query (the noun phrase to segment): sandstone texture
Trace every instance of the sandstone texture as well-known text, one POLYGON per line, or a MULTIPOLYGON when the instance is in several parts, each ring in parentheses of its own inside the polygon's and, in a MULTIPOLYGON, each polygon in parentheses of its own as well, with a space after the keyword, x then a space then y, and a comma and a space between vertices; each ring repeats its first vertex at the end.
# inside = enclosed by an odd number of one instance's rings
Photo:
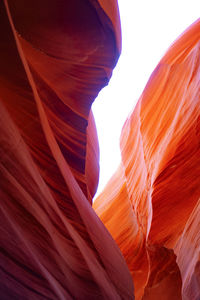
POLYGON ((1 38, 0 49, 0 202, 0 300, 85 299, 190 300, 200 300, 200 292, 200 108, 200 19, 190 26, 170 47, 153 72, 135 108, 123 126, 120 143, 122 159, 120 165, 98 198, 92 203, 98 185, 99 169, 99 148, 96 128, 91 106, 99 92, 108 83, 121 52, 121 37, 119 13, 116 0, 37 0, 31 1, 19 0, 2 0, 0 4, 0 25, 1 38))
POLYGON ((136 299, 171 299, 198 300, 200 296, 199 225, 200 171, 200 20, 196 20, 170 47, 153 72, 134 110, 127 119, 123 127, 120 141, 122 160, 120 166, 94 204, 94 208, 120 248, 125 258, 134 281, 136 299))
POLYGON ((120 30, 117 3, 113 0, 109 6, 105 1, 91 1, 39 0, 33 1, 0 1, 1 42, 0 47, 0 171, 1 190, 0 227, 1 244, 0 265, 0 299, 129 299, 134 295, 132 278, 120 250, 91 206, 92 200, 98 183, 99 163, 98 140, 93 116, 90 108, 100 89, 107 84, 120 53, 120 30))

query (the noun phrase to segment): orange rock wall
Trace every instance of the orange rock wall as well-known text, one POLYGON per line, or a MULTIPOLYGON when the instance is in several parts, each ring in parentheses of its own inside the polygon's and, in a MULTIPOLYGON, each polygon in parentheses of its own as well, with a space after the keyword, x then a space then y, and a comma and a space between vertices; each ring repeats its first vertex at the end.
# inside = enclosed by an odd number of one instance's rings
POLYGON ((136 299, 180 299, 195 300, 199 299, 200 284, 199 253, 199 230, 198 226, 200 189, 200 93, 200 20, 198 20, 186 30, 168 50, 152 74, 138 102, 136 107, 123 126, 120 143, 121 147, 122 161, 120 166, 94 204, 94 208, 122 251, 131 272, 134 282, 136 299))

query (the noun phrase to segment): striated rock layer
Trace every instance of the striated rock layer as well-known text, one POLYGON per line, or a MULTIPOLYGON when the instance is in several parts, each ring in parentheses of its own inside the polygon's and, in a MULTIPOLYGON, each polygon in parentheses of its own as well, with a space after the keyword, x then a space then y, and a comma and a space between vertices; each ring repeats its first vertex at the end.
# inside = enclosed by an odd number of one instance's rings
POLYGON ((99 158, 98 140, 91 105, 101 88, 107 84, 120 53, 121 41, 119 18, 116 1, 94 0, 42 0, 27 1, 23 0, 5 0, 0 2, 1 41, 0 46, 0 164, 0 298, 4 300, 11 299, 135 299, 152 300, 160 299, 165 300, 173 299, 196 300, 200 299, 200 238, 199 234, 200 204, 200 20, 193 24, 171 47, 155 69, 135 109, 124 124, 121 137, 122 160, 118 169, 92 207, 92 200, 98 184, 99 158))
POLYGON ((132 299, 134 294, 132 279, 124 259, 118 247, 90 205, 98 183, 99 159, 97 135, 93 116, 90 110, 93 101, 101 88, 107 84, 120 53, 120 27, 116 1, 76 0, 71 1, 61 0, 37 0, 31 1, 19 0, 0 1, 0 30, 1 34, 0 53, 0 189, 0 245, 0 299, 132 299))
POLYGON ((125 258, 134 282, 136 299, 150 300, 161 299, 171 299, 198 300, 200 296, 200 260, 199 256, 200 244, 199 234, 200 163, 200 18, 180 36, 169 49, 152 74, 135 108, 126 121, 123 127, 120 141, 122 158, 121 164, 117 171, 110 180, 102 193, 94 203, 93 207, 111 234, 121 250, 125 258))

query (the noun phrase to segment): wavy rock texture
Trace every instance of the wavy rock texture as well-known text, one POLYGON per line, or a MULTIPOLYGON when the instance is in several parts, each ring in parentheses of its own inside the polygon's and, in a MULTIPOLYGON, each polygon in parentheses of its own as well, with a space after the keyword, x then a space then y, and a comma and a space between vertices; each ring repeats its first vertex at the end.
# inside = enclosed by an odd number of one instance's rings
POLYGON ((119 18, 116 1, 92 0, 85 1, 43 0, 28 1, 22 0, 5 0, 0 2, 1 41, 0 50, 0 174, 1 185, 0 228, 1 243, 0 266, 0 299, 135 299, 151 300, 160 299, 169 300, 173 299, 198 300, 200 296, 199 222, 200 214, 200 109, 200 20, 191 26, 170 48, 153 73, 135 109, 124 125, 121 137, 122 162, 102 193, 93 205, 100 219, 91 206, 98 182, 99 167, 98 163, 99 153, 97 135, 91 105, 101 88, 107 84, 120 52, 121 39, 119 18))
POLYGON ((102 193, 93 204, 94 208, 120 248, 125 258, 134 281, 136 299, 174 299, 197 300, 200 296, 200 268, 199 249, 200 245, 199 232, 200 164, 200 28, 200 18, 171 46, 152 74, 134 110, 125 122, 121 136, 121 145, 122 161, 120 167, 110 180, 102 193))
POLYGON ((90 107, 100 89, 107 84, 120 52, 120 29, 117 3, 113 1, 52 0, 36 0, 28 2, 24 0, 6 0, 0 2, 0 29, 1 33, 0 56, 0 176, 1 183, 0 230, 1 241, 0 268, 0 299, 132 299, 134 294, 132 279, 124 259, 118 247, 90 205, 98 183, 98 143, 95 125, 90 107))

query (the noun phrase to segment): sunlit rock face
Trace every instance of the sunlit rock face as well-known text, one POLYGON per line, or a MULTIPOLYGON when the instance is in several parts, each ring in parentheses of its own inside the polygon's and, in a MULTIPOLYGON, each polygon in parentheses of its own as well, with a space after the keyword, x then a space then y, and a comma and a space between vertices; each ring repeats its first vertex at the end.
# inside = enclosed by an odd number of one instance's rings
POLYGON ((91 204, 98 182, 99 158, 97 134, 93 116, 90 110, 91 105, 101 88, 107 84, 120 53, 120 30, 117 6, 116 1, 96 1, 36 0, 32 1, 18 0, 0 1, 0 30, 1 34, 0 53, 0 186, 0 223, 0 242, 1 246, 0 263, 0 299, 132 299, 134 294, 132 278, 124 259, 118 247, 92 208, 91 204))
POLYGON ((120 248, 125 258, 134 282, 136 299, 150 300, 161 299, 173 299, 196 300, 200 299, 200 260, 199 256, 200 246, 199 230, 200 167, 200 19, 187 29, 169 49, 152 74, 138 102, 136 107, 123 126, 120 143, 121 147, 122 160, 120 166, 94 204, 94 208, 120 248))

